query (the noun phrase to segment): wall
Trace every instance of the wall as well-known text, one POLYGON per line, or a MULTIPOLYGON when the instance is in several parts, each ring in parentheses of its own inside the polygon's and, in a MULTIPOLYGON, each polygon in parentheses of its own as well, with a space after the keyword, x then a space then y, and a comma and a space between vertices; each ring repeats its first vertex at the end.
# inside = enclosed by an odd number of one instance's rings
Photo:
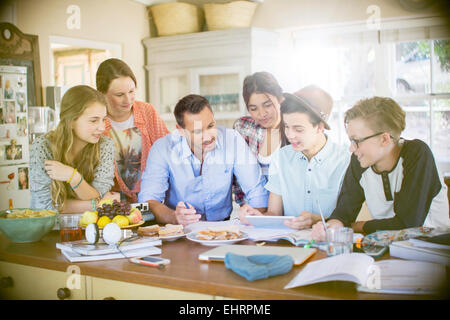
MULTIPOLYGON (((272 29, 287 29, 313 25, 340 23, 354 21, 364 21, 371 15, 365 12, 370 5, 377 5, 380 9, 381 19, 413 16, 435 14, 442 9, 438 5, 421 11, 409 11, 405 9, 400 5, 399 0, 264 0, 257 8, 251 26, 272 29)), ((181 0, 184 2, 192 3, 201 6, 205 3, 212 2, 221 3, 231 1, 229 0, 181 0)))
MULTIPOLYGON (((7 0, 15 4, 13 8, 16 24, 22 32, 39 36, 42 82, 44 87, 52 84, 50 70, 50 49, 49 36, 59 36, 86 39, 86 40, 119 43, 122 47, 122 59, 128 63, 136 74, 138 85, 138 99, 146 99, 145 89, 146 87, 144 48, 141 42, 143 38, 150 36, 150 29, 147 11, 145 5, 132 0, 7 0), (81 29, 69 30, 65 24, 70 14, 66 13, 67 7, 73 4, 79 6, 81 10, 81 29)), ((369 5, 378 5, 381 11, 381 18, 404 17, 435 13, 435 9, 429 9, 422 12, 411 12, 402 8, 397 0, 266 0, 257 7, 252 23, 253 26, 270 29, 289 29, 309 25, 328 24, 366 20, 369 16, 366 10, 369 5)), ((201 5, 212 0, 182 0, 202 6, 201 5)), ((219 1, 214 2, 225 2, 229 0, 219 1)))
POLYGON ((94 41, 117 43, 122 46, 122 59, 128 63, 136 75, 138 83, 138 99, 145 99, 145 87, 144 50, 141 40, 149 35, 149 25, 146 6, 131 0, 38 0, 15 0, 16 25, 24 33, 39 35, 39 40, 42 78, 43 87, 51 85, 50 62, 50 47, 49 36, 58 36, 76 38, 94 41), (68 30, 66 22, 70 15, 66 13, 68 5, 79 5, 81 13, 81 22, 80 29, 68 30))
POLYGON ((380 9, 380 18, 384 19, 422 15, 437 14, 441 9, 438 5, 421 11, 408 11, 401 6, 398 0, 314 0, 266 0, 257 9, 254 16, 252 24, 256 27, 274 28, 279 29, 315 25, 340 23, 354 21, 366 21, 371 14, 366 12, 368 7, 372 5, 377 5, 380 9))

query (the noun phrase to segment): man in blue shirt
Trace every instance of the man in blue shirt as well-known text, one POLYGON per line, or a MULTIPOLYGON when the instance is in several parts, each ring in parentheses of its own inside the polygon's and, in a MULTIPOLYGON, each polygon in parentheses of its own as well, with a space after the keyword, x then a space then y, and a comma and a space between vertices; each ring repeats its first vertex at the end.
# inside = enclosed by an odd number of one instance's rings
POLYGON ((263 211, 267 209, 268 193, 264 188, 265 180, 257 161, 240 134, 233 130, 217 126, 208 99, 198 95, 188 95, 180 100, 175 107, 174 113, 177 123, 177 130, 156 141, 149 152, 146 168, 142 175, 141 190, 138 196, 138 202, 148 202, 150 208, 159 223, 167 223, 187 225, 202 220, 218 221, 228 219, 232 210, 232 182, 235 175, 246 196, 246 200, 250 205, 263 211))
MULTIPOLYGON (((350 154, 346 148, 331 142, 323 131, 330 128, 327 121, 332 109, 333 103, 331 96, 323 90, 315 86, 308 86, 292 94, 284 93, 285 99, 281 105, 281 111, 286 137, 290 144, 282 148, 275 153, 269 168, 268 183, 264 186, 270 192, 267 215, 278 215, 293 216, 293 219, 285 222, 288 226, 297 229, 311 228, 312 225, 321 220, 320 209, 326 218, 331 214, 334 209, 345 172, 350 160, 350 154)), ((260 213, 247 204, 240 208, 239 217, 246 224, 245 215, 262 215, 260 213)))

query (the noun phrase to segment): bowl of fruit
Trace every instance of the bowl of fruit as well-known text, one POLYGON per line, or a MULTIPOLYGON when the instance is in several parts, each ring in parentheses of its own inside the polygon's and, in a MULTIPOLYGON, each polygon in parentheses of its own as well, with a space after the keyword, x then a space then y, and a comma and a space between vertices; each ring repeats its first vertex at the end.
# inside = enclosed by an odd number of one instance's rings
POLYGON ((141 225, 145 222, 139 209, 131 207, 131 204, 126 202, 118 202, 117 200, 105 199, 99 202, 95 211, 85 211, 80 220, 81 227, 85 227, 92 223, 96 223, 99 229, 103 229, 104 226, 111 222, 116 224, 123 229, 137 227, 141 225))

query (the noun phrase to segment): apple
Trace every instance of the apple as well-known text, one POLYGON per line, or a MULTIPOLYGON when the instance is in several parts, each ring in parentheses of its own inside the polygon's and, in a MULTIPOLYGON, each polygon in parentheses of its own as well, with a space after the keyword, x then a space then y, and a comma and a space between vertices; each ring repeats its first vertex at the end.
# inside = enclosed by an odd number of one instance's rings
POLYGON ((82 227, 86 227, 88 225, 92 223, 96 223, 98 219, 98 212, 96 211, 85 211, 82 216, 80 220, 80 223, 82 227))
POLYGON ((112 220, 112 222, 116 223, 120 227, 128 226, 130 223, 128 218, 122 215, 116 215, 112 220))
POLYGON ((131 208, 130 213, 127 217, 130 223, 131 224, 135 224, 141 221, 142 219, 142 215, 139 209, 135 208, 131 208))

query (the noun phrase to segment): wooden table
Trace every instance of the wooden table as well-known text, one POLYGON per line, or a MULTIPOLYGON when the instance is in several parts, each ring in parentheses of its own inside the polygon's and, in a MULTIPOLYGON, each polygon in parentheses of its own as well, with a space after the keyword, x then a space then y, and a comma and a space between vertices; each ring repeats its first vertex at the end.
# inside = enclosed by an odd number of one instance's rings
MULTIPOLYGON (((75 263, 69 263, 55 246, 59 238, 58 232, 52 231, 37 243, 19 244, 10 242, 4 235, 0 235, 0 261, 17 264, 65 272, 69 265, 77 265, 80 269, 82 275, 98 278, 116 280, 126 283, 138 284, 155 287, 172 289, 194 295, 199 293, 217 297, 244 299, 286 300, 291 299, 433 299, 438 298, 433 296, 403 295, 374 294, 356 292, 356 285, 350 282, 343 282, 337 281, 306 286, 287 290, 283 288, 304 266, 294 266, 289 273, 271 278, 250 282, 225 267, 223 262, 200 262, 197 255, 211 248, 182 238, 172 242, 163 242, 162 249, 162 257, 171 259, 171 263, 163 270, 134 264, 125 259, 75 263)), ((321 259, 326 256, 324 252, 319 250, 309 261, 321 259)), ((280 241, 275 245, 287 245, 288 242, 280 241)), ((255 244, 251 241, 245 241, 241 244, 255 244)), ((0 278, 5 276, 0 268, 0 278)))

